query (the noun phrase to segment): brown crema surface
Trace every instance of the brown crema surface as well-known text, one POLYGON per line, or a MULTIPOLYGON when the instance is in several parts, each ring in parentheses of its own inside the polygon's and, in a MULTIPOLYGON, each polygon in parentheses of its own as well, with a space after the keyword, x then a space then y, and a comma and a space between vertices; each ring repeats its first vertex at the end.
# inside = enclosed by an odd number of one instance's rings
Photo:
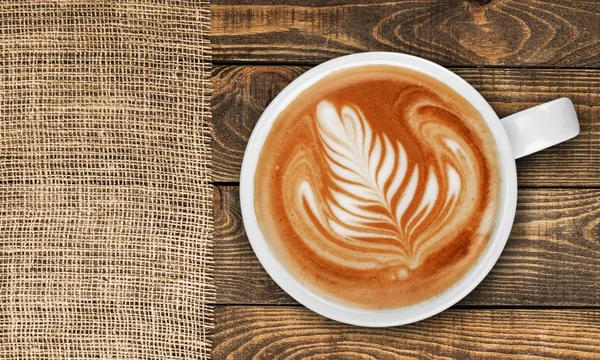
POLYGON ((278 259, 295 278, 320 295, 351 306, 372 309, 386 309, 412 305, 434 297, 451 287, 475 264, 486 247, 493 231, 498 205, 500 177, 495 142, 481 115, 462 97, 444 84, 421 73, 393 66, 371 65, 335 72, 306 90, 278 116, 261 151, 255 179, 255 208, 260 227, 270 247, 278 259))

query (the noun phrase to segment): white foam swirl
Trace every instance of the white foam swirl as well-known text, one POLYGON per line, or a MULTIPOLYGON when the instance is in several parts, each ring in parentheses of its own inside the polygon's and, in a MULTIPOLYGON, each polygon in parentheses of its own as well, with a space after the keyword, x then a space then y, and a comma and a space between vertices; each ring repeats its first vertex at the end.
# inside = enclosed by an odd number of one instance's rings
POLYGON ((333 104, 323 100, 317 107, 316 117, 318 133, 331 178, 318 186, 327 186, 326 191, 317 191, 309 179, 303 180, 298 188, 298 201, 305 205, 305 221, 311 221, 323 229, 321 236, 306 241, 307 245, 326 258, 339 264, 356 268, 397 267, 397 276, 406 277, 406 268, 413 269, 418 267, 431 249, 438 247, 448 239, 447 235, 469 212, 468 206, 455 206, 464 193, 465 179, 473 170, 460 139, 452 138, 451 132, 431 146, 443 147, 439 158, 435 159, 437 165, 412 163, 403 145, 374 130, 358 108, 344 105, 339 112, 333 104))

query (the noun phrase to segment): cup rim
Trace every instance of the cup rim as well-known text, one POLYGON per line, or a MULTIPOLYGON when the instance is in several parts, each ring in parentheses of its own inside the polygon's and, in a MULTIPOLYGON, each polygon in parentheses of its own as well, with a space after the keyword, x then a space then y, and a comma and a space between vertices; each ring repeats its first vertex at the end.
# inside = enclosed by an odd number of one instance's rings
POLYGON ((451 71, 428 60, 407 54, 384 52, 368 52, 339 57, 321 64, 304 73, 287 86, 267 107, 258 121, 249 139, 243 159, 240 177, 240 202, 244 226, 251 246, 258 259, 271 278, 288 294, 302 305, 323 316, 347 324, 371 327, 383 327, 409 324, 431 317, 447 309, 461 300, 480 284, 495 264, 503 250, 510 234, 516 210, 517 188, 516 166, 508 136, 497 115, 482 95, 463 79, 451 71), (257 163, 266 138, 279 113, 289 105, 298 95, 318 81, 336 71, 363 65, 389 65, 403 67, 423 73, 444 83, 465 98, 483 117, 495 140, 498 152, 501 178, 500 201, 495 228, 486 248, 477 261, 455 284, 437 296, 410 306, 381 310, 362 309, 333 301, 314 292, 289 273, 271 250, 259 226, 254 207, 254 182, 257 163))

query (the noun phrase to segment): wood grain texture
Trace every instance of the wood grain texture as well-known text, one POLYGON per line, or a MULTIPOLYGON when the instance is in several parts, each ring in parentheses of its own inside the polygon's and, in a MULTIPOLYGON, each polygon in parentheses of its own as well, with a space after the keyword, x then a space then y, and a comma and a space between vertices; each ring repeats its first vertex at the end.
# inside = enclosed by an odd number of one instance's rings
MULTIPOLYGON (((490 306, 600 306, 600 190, 584 189, 524 189, 519 192, 519 204, 513 230, 507 245, 498 263, 480 286, 459 304, 465 305, 490 306)), ((237 186, 217 186, 215 192, 214 210, 215 214, 215 281, 217 288, 217 304, 296 304, 293 300, 274 283, 264 270, 253 253, 243 228, 237 186)))
MULTIPOLYGON (((547 101, 563 96, 571 98, 576 106, 581 126, 581 133, 577 138, 552 148, 519 160, 518 165, 520 186, 536 187, 541 186, 551 187, 555 186, 592 187, 600 186, 600 70, 567 70, 462 68, 453 70, 474 86, 488 100, 499 116, 503 117, 547 101)), ((213 99, 213 110, 214 128, 213 132, 214 180, 218 182, 237 182, 246 143, 258 119, 267 105, 289 83, 309 68, 290 66, 217 66, 213 71, 214 94, 213 99)))
POLYGON ((213 207, 215 228, 214 239, 214 250, 215 266, 214 279, 217 290, 217 304, 295 304, 294 300, 285 293, 269 276, 263 268, 254 254, 246 236, 243 225, 239 200, 239 188, 235 186, 217 186, 213 193, 214 198, 213 207))
POLYGON ((403 358, 484 359, 536 359, 549 358, 572 359, 600 359, 600 310, 449 310, 425 321, 400 327, 377 329, 349 326, 326 319, 302 307, 243 307, 223 306, 216 309, 216 324, 213 353, 213 359, 300 359, 308 357, 314 358, 391 359, 403 358))
POLYGON ((600 67, 600 2, 592 0, 556 0, 551 2, 535 0, 494 0, 484 6, 464 0, 441 0, 359 1, 355 3, 346 1, 296 0, 274 1, 220 0, 213 3, 212 41, 215 61, 227 62, 231 61, 317 63, 346 54, 367 51, 395 51, 421 56, 447 66, 471 65, 561 67, 600 67))

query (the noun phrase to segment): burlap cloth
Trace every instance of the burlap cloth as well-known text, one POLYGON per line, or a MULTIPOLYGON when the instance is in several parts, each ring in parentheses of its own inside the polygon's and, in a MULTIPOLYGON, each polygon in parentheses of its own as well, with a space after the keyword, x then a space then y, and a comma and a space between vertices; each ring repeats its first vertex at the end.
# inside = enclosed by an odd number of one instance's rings
POLYGON ((215 291, 212 282, 211 238, 212 234, 209 136, 210 114, 210 90, 209 7, 207 1, 192 0, 70 1, 5 1, 0 1, 0 359, 85 358, 167 359, 176 358, 206 358, 211 354, 207 333, 212 325, 212 307, 215 291))

